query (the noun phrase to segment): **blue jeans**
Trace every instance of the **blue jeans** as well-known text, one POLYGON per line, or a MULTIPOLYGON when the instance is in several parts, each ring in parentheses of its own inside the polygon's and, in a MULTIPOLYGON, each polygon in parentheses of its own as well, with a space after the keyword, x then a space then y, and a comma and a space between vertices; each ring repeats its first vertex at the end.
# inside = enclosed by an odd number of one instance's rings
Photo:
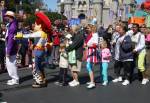
POLYGON ((44 58, 44 51, 42 50, 34 50, 35 60, 35 69, 36 73, 41 73, 43 71, 42 62, 44 58))
POLYGON ((51 55, 49 59, 49 64, 55 64, 53 63, 58 62, 59 58, 59 46, 53 46, 52 48, 51 55))
POLYGON ((102 62, 102 73, 103 81, 108 82, 108 62, 102 62))

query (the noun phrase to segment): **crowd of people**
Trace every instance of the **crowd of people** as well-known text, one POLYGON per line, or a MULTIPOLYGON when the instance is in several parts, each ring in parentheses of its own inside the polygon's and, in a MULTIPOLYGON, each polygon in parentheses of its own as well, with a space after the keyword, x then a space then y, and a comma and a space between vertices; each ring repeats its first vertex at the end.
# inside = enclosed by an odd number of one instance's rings
POLYGON ((135 23, 129 24, 119 21, 112 25, 111 25, 106 29, 102 26, 98 28, 97 22, 95 19, 91 19, 86 25, 75 25, 69 26, 67 25, 63 28, 59 28, 56 26, 52 26, 50 20, 43 14, 45 13, 38 12, 35 14, 37 18, 33 26, 23 25, 18 25, 15 18, 15 14, 11 11, 7 11, 5 15, 6 21, 9 23, 6 25, 1 23, 0 42, 0 59, 1 73, 7 70, 9 75, 12 79, 7 81, 7 85, 14 85, 19 84, 19 77, 17 73, 17 68, 20 67, 29 66, 29 68, 32 68, 32 72, 34 81, 32 85, 35 88, 46 87, 47 83, 43 65, 48 64, 48 68, 52 68, 59 67, 59 77, 55 84, 61 86, 68 86, 74 87, 80 85, 79 74, 82 68, 82 62, 86 62, 86 67, 89 77, 89 81, 87 84, 87 89, 95 88, 96 86, 94 75, 94 66, 95 64, 99 65, 103 81, 101 85, 107 86, 109 82, 108 77, 108 71, 110 61, 114 64, 114 72, 115 76, 112 82, 114 83, 118 82, 122 82, 122 85, 128 85, 133 82, 134 70, 138 70, 138 77, 141 82, 141 84, 145 85, 149 82, 150 72, 150 28, 145 25, 146 24, 140 25, 135 23), (72 77, 72 81, 67 81, 67 75, 69 71, 72 77), (120 72, 123 68, 123 74, 120 72))

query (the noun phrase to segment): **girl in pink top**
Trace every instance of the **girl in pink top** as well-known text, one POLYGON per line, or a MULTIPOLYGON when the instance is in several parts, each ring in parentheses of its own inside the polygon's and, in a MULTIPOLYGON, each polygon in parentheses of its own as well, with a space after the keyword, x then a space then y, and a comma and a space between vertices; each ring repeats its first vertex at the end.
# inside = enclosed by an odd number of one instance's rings
POLYGON ((109 49, 107 47, 107 43, 108 42, 104 41, 100 44, 101 52, 101 59, 102 67, 101 65, 102 69, 102 73, 103 83, 102 85, 106 86, 108 83, 108 65, 110 61, 111 54, 109 49))

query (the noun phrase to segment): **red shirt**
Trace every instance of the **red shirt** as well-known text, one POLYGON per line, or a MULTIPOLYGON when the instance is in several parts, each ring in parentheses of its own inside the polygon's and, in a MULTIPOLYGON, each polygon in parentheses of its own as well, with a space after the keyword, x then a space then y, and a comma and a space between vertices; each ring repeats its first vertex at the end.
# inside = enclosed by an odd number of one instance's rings
POLYGON ((60 45, 60 36, 59 32, 55 31, 53 33, 53 45, 56 45, 54 46, 59 45, 60 45))

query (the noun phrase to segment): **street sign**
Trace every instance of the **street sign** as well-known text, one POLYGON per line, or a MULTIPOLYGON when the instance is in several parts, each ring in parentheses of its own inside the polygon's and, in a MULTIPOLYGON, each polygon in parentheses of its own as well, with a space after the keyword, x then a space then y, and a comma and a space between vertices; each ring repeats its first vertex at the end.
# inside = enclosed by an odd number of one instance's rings
POLYGON ((71 18, 69 21, 69 26, 75 25, 79 25, 81 21, 80 20, 79 18, 71 18))

